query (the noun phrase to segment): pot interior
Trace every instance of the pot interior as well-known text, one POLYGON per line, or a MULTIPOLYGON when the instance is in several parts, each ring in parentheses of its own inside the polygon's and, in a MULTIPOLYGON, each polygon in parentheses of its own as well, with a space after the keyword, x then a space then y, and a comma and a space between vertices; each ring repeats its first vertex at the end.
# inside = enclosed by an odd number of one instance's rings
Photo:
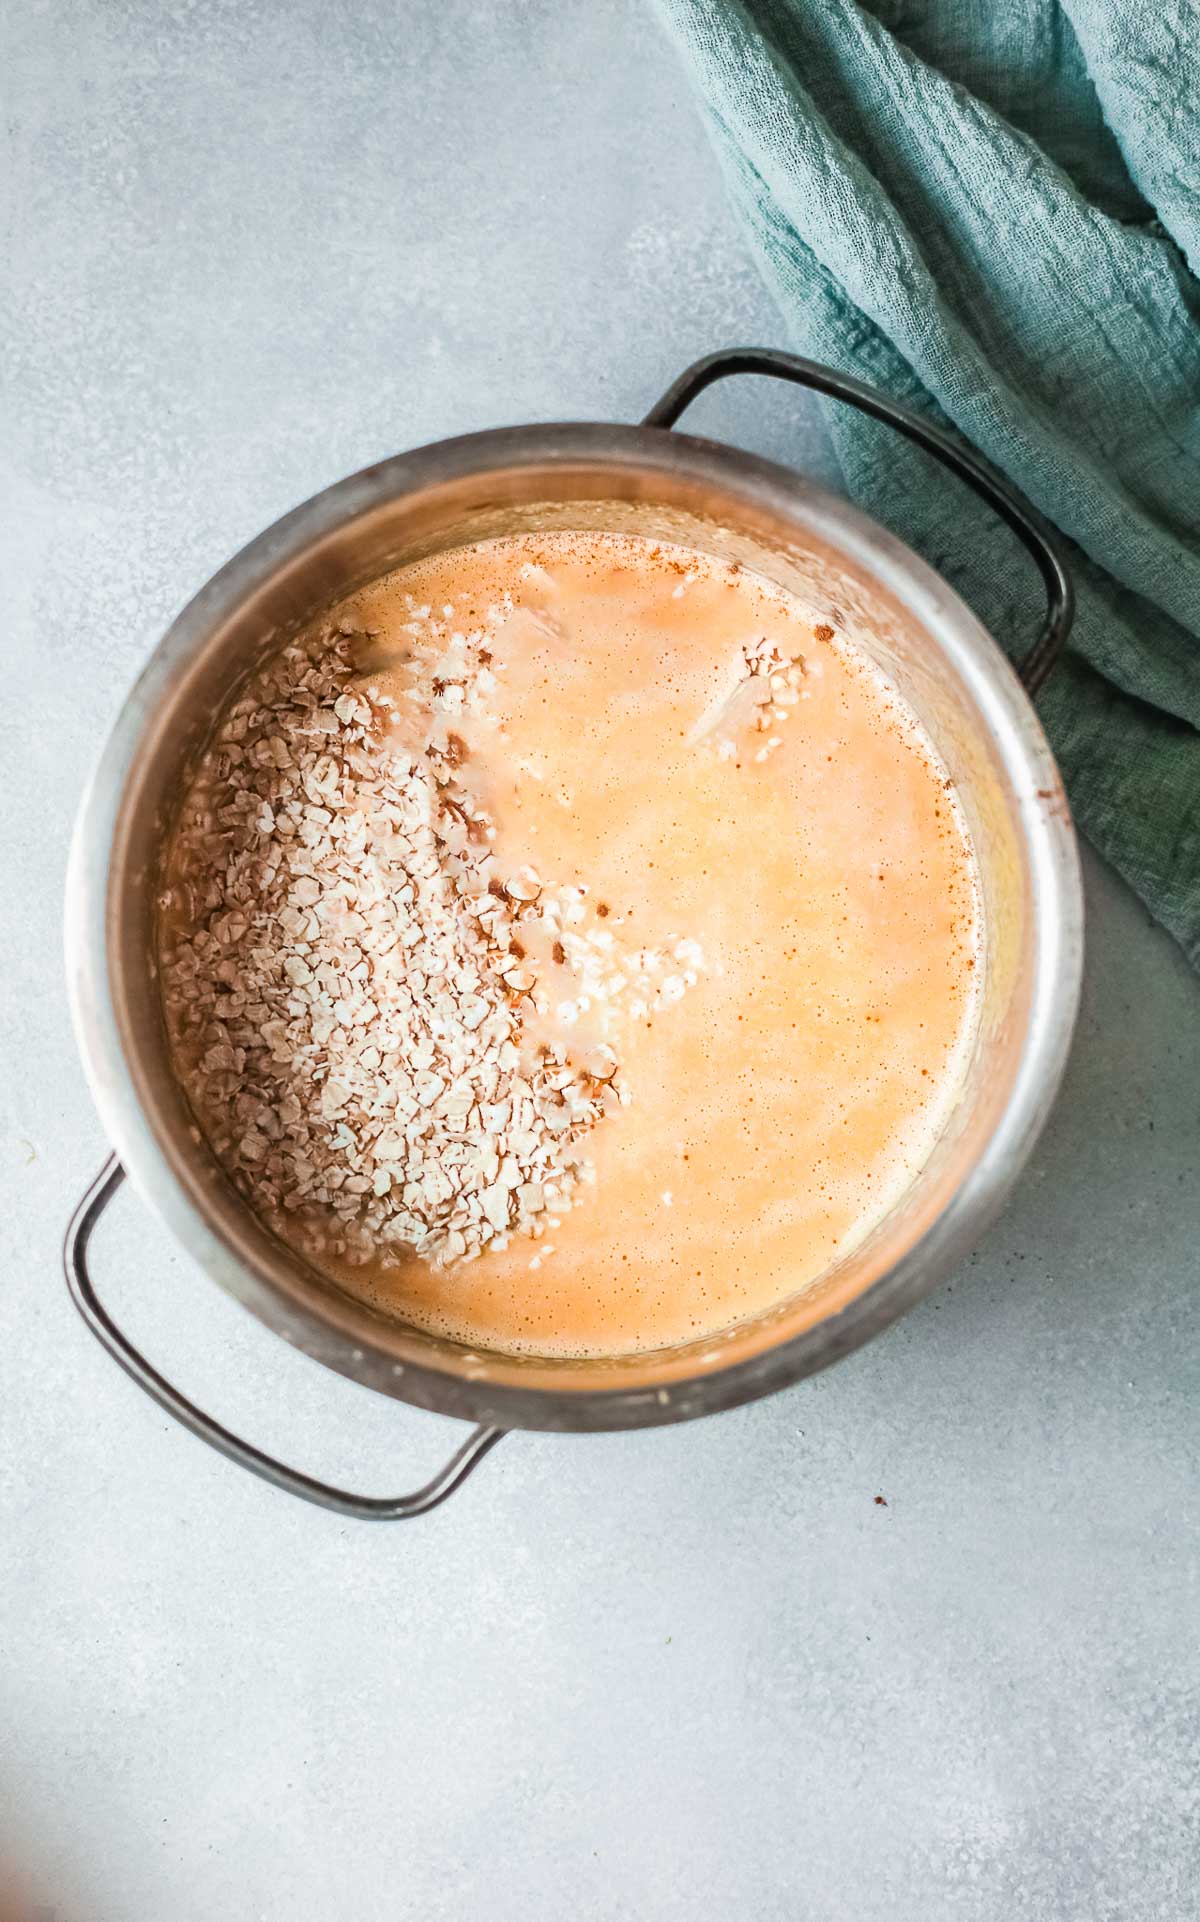
POLYGON ((819 490, 769 464, 656 429, 532 428, 450 442, 370 469, 309 502, 238 555, 180 616, 130 698, 89 803, 92 863, 103 846, 108 872, 74 985, 81 1032, 100 1106, 129 1172, 215 1277, 290 1341, 344 1372, 403 1399, 512 1426, 607 1427, 676 1419, 744 1399, 823 1365, 901 1312, 975 1236, 1008 1187, 1046 1111, 1069 1036, 1078 968, 1078 904, 1074 846, 1058 776, 1033 712, 999 652, 948 587, 889 536, 819 490), (549 1359, 473 1351, 423 1333, 345 1296, 263 1228, 210 1156, 172 1073, 152 960, 158 867, 187 771, 238 682, 291 633, 357 587, 420 556, 499 535, 552 529, 619 531, 675 541, 751 568, 798 595, 872 656, 919 718, 953 778, 975 845, 983 896, 985 960, 978 1038, 956 1110, 935 1151, 902 1200, 863 1243, 802 1292, 704 1342, 606 1361, 549 1359))

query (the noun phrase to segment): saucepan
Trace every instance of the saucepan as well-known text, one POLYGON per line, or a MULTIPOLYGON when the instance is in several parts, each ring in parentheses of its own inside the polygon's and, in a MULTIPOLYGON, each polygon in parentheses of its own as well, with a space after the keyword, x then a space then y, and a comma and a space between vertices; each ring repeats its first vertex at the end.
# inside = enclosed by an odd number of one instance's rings
POLYGON ((918 1300, 976 1242, 1023 1167, 1052 1102, 1075 1021, 1081 972, 1082 912, 1078 851, 1060 778, 1031 700, 1062 649, 1072 618, 1072 588, 1055 536, 995 471, 954 439, 865 385, 793 355, 751 348, 715 354, 689 368, 639 425, 535 424, 449 439, 373 465, 318 494, 251 542, 197 594, 164 636, 122 708, 80 809, 69 868, 66 943, 72 1013, 87 1076, 114 1152, 76 1211, 64 1245, 68 1283, 87 1324, 128 1374, 168 1412, 235 1461, 288 1491, 356 1518, 408 1518, 443 1501, 508 1430, 599 1431, 676 1422, 729 1408, 791 1385, 863 1344, 918 1300), (290 633, 369 580, 416 558, 497 535, 556 529, 606 529, 674 540, 748 566, 798 595, 869 650, 921 720, 952 777, 978 852, 985 928, 980 1030, 956 1108, 926 1167, 871 1235, 815 1282, 761 1315, 691 1344, 606 1359, 537 1358, 474 1349, 424 1333, 341 1292, 259 1222, 214 1161, 172 1073, 153 962, 158 865, 185 777, 231 692, 290 633), (392 1397, 475 1425, 428 1485, 398 1498, 372 1498, 329 1486, 275 1460, 198 1409, 127 1339, 99 1298, 88 1265, 89 1237, 125 1174, 208 1275, 287 1341, 334 1370, 392 1397), (1031 553, 1047 593, 1042 631, 1016 669, 946 581, 881 526, 795 472, 735 449, 670 431, 689 402, 715 379, 737 373, 779 376, 859 408, 919 444, 986 500, 1031 553))

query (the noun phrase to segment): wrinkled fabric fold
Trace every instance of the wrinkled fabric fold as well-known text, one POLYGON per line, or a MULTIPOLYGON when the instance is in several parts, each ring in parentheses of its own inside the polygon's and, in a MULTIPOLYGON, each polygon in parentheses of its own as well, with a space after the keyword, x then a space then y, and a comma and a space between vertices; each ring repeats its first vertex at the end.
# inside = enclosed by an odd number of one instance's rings
MULTIPOLYGON (((795 347, 879 385, 972 441, 1070 540, 1080 606, 1071 651, 1039 701, 1081 827, 1200 966, 1200 282, 1200 32, 1184 0, 1133 0, 1118 10, 1099 0, 1027 0, 1013 7, 935 0, 657 0, 690 69, 725 175, 795 347)), ((1006 529, 923 456, 878 425, 829 403, 829 423, 850 494, 945 573, 1011 653, 1026 647, 1039 619, 1038 581, 1006 529)))

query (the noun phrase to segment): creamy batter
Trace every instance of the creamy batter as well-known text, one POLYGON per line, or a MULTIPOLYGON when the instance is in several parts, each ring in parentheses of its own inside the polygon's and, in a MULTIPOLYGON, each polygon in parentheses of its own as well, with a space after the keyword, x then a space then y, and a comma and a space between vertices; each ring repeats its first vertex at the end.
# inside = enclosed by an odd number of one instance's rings
POLYGON ((690 1340, 765 1309, 812 1281, 872 1228, 924 1161, 956 1098, 973 1032, 981 924, 972 853, 944 770, 901 700, 851 642, 760 578, 686 549, 628 537, 567 534, 485 543, 401 571, 353 598, 344 611, 361 640, 360 681, 404 705, 413 638, 433 621, 450 633, 490 627, 487 701, 455 719, 466 779, 495 825, 495 852, 510 872, 528 867, 548 890, 577 890, 578 915, 564 932, 529 916, 529 968, 548 989, 538 1022, 573 1045, 611 1048, 628 1101, 588 1136, 591 1179, 535 1241, 521 1234, 465 1263, 436 1265, 409 1254, 337 1269, 344 1286, 431 1330, 483 1347, 561 1355, 609 1355, 690 1340))

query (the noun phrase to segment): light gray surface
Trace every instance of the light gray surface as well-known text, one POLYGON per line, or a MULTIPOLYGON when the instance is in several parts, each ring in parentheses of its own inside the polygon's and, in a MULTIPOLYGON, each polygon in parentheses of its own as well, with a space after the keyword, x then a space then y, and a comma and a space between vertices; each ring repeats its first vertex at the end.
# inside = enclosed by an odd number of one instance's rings
MULTIPOLYGON (((9 9, 0 582, 10 694, 6 739, 2 1285, 0 1296, 0 1837, 30 1865, 61 1922, 328 1922, 794 1918, 825 1922, 1191 1921, 1200 1873, 1197 1466, 1200 1431, 1200 1060, 1197 985, 1133 901, 1089 861, 1090 956, 1084 1015, 1064 1097, 1016 1203, 960 1278, 869 1350, 795 1392, 705 1424, 633 1437, 510 1439, 447 1509, 411 1527, 364 1529, 306 1509, 213 1458, 136 1395, 75 1322, 56 1270, 64 1216, 103 1152, 66 1025, 57 946, 65 846, 81 782, 122 692, 167 618, 234 546, 329 478, 406 444, 508 419, 636 415, 693 353, 781 331, 723 209, 714 167, 669 56, 636 4, 318 4, 31 4, 9 9)), ((421 1476, 458 1431, 357 1390, 282 1347, 203 1281, 125 1194, 96 1242, 104 1290, 148 1349, 220 1415, 314 1470, 389 1493, 421 1476)), ((819 464, 823 439, 790 396, 742 390, 707 404, 713 430, 819 464)))

